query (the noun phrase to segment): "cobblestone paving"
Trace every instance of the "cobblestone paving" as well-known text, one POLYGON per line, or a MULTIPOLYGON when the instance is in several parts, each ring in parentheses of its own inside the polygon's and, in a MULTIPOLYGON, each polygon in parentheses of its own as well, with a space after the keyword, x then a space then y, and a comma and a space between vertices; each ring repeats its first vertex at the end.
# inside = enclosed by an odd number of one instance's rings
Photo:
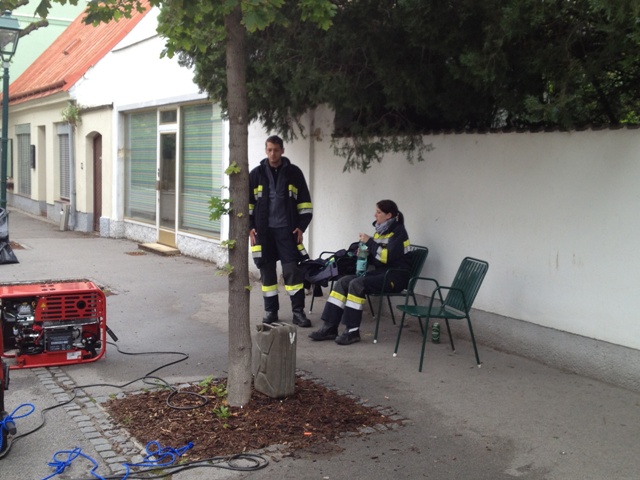
POLYGON ((68 377, 61 367, 34 368, 34 373, 53 396, 66 412, 69 417, 75 422, 84 436, 93 446, 105 464, 110 468, 113 473, 122 473, 126 471, 125 463, 138 463, 142 461, 145 450, 126 430, 114 424, 109 416, 101 405, 110 399, 106 397, 91 398, 68 377))

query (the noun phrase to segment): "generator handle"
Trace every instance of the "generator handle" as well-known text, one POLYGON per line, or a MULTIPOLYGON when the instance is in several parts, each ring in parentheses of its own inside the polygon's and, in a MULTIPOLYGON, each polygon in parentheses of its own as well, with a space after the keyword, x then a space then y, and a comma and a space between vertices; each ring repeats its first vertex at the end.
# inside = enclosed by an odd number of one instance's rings
POLYGON ((109 327, 105 325, 106 329, 107 332, 112 339, 117 342, 118 340, 118 338, 114 333, 109 327))

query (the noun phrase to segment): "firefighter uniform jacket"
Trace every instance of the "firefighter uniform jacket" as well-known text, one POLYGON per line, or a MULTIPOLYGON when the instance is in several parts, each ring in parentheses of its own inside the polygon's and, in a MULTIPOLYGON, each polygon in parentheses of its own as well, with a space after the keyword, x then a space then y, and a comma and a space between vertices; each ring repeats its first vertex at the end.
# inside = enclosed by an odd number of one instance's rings
POLYGON ((369 249, 369 262, 374 266, 376 271, 380 270, 384 271, 390 268, 400 268, 409 269, 411 264, 409 254, 410 243, 407 232, 404 225, 394 221, 386 231, 382 234, 376 233, 366 242, 369 249))
MULTIPOLYGON (((313 210, 310 194, 305 178, 300 168, 290 162, 288 158, 283 156, 281 169, 278 175, 278 188, 284 189, 285 201, 288 227, 290 232, 298 228, 304 232, 311 222, 313 210)), ((249 196, 249 206, 250 230, 255 229, 258 233, 257 241, 259 247, 260 241, 260 235, 269 230, 269 207, 270 197, 269 192, 268 159, 264 158, 250 173, 249 178, 250 187, 249 196)), ((260 258, 254 254, 260 249, 253 249, 255 262, 258 267, 265 261, 273 260, 274 252, 262 251, 260 258)))
POLYGON ((367 294, 371 292, 379 292, 384 288, 385 292, 400 292, 408 285, 410 278, 409 268, 411 264, 410 243, 408 235, 404 225, 394 220, 384 232, 375 234, 367 240, 366 244, 369 250, 368 263, 374 266, 373 270, 367 271, 365 275, 360 277, 353 275, 345 276, 336 281, 326 303, 321 317, 324 322, 336 327, 342 322, 348 331, 359 329, 362 319, 363 310, 367 300, 367 294))

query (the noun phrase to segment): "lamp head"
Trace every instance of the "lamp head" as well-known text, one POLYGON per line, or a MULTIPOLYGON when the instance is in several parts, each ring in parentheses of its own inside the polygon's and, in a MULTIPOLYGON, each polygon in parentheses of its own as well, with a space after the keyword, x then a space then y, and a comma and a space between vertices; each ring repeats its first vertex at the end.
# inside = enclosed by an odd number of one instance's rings
POLYGON ((6 10, 0 17, 0 52, 3 62, 9 62, 15 53, 17 46, 21 29, 18 20, 12 16, 10 11, 6 10))

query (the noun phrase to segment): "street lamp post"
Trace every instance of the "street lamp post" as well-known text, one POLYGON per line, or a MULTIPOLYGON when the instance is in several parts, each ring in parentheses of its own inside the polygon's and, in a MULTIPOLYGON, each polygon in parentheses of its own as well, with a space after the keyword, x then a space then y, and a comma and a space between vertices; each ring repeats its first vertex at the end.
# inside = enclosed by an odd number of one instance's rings
POLYGON ((2 60, 3 76, 2 124, 1 151, 0 180, 0 209, 6 209, 8 161, 8 120, 9 98, 9 68, 11 59, 15 53, 18 44, 20 29, 18 20, 12 16, 10 11, 5 11, 0 18, 0 52, 2 60))

